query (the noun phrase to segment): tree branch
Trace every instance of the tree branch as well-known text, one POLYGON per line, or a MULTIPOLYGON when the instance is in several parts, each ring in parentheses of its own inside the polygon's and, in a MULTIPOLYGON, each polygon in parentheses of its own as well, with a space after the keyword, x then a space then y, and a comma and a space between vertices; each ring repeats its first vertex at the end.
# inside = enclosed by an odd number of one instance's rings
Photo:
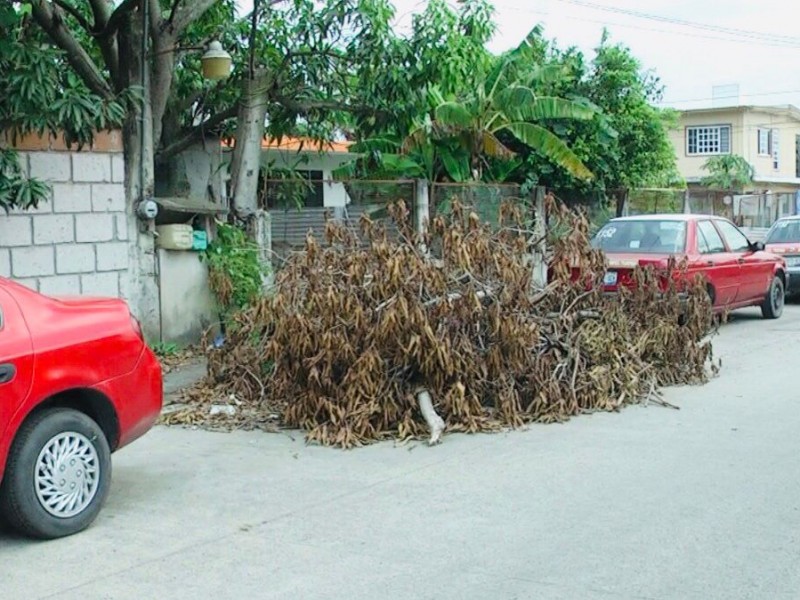
POLYGON ((275 95, 272 99, 272 101, 292 111, 302 114, 314 110, 324 110, 344 112, 356 114, 370 113, 379 114, 383 113, 371 107, 363 105, 352 105, 341 101, 331 100, 303 100, 299 101, 279 95, 275 95))
POLYGON ((89 33, 93 33, 94 29, 86 17, 76 8, 63 0, 53 0, 54 4, 55 4, 75 18, 81 26, 89 33))
POLYGON ((170 25, 174 23, 176 12, 182 0, 174 0, 167 21, 170 25))
POLYGON ((186 130, 182 136, 158 152, 157 157, 157 162, 163 162, 179 153, 189 147, 194 142, 202 138, 204 134, 214 129, 229 119, 236 117, 238 112, 238 106, 234 105, 221 112, 216 114, 198 125, 186 130))
POLYGON ((89 0, 94 18, 94 26, 91 32, 96 38, 105 62, 111 74, 112 79, 118 92, 123 88, 119 66, 119 51, 116 36, 102 34, 106 31, 112 11, 112 7, 107 0, 89 0))
POLYGON ((94 27, 88 31, 95 33, 103 31, 106 27, 112 11, 112 6, 105 0, 89 0, 94 18, 94 27))
POLYGON ((198 19, 215 4, 216 0, 192 0, 190 3, 183 0, 176 0, 170 18, 169 24, 173 38, 177 39, 184 30, 192 23, 198 19))
POLYGON ((63 15, 58 14, 59 8, 44 0, 33 0, 31 4, 33 18, 55 44, 65 52, 68 62, 91 90, 105 99, 111 99, 113 95, 111 88, 99 69, 85 50, 63 24, 63 15))
MULTIPOLYGON (((105 36, 110 36, 116 33, 122 23, 129 13, 140 4, 142 0, 124 0, 111 14, 106 23, 100 35, 105 36)), ((95 2, 103 2, 103 0, 93 0, 93 4, 95 2)))

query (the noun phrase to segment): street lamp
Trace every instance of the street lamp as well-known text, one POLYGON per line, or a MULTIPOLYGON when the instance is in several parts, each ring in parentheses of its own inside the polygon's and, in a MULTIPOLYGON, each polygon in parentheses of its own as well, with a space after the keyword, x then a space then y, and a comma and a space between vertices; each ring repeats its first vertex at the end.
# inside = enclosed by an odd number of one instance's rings
POLYGON ((215 40, 210 42, 206 50, 201 59, 203 76, 207 79, 212 80, 220 80, 225 79, 230 76, 232 60, 231 55, 225 51, 219 41, 215 40))

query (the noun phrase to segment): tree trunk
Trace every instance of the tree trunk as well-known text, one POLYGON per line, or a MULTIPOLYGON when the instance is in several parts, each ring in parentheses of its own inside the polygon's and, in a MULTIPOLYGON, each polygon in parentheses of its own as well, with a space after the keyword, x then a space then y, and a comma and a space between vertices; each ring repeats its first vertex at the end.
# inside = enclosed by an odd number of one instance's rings
MULTIPOLYGON (((151 339, 160 339, 161 333, 159 290, 157 279, 157 261, 154 240, 154 225, 139 220, 136 215, 137 204, 144 198, 150 198, 154 196, 155 174, 152 117, 150 99, 146 94, 137 109, 128 111, 123 127, 123 137, 125 172, 125 191, 128 202, 127 237, 131 246, 128 278, 122 289, 122 294, 134 308, 147 337, 151 339)), ((143 74, 141 66, 142 48, 142 22, 135 13, 120 28, 119 42, 121 58, 121 74, 126 86, 144 88, 143 75, 147 77, 147 68, 143 74)))
POLYGON ((616 197, 616 209, 615 213, 616 217, 622 217, 624 213, 625 205, 628 199, 629 190, 626 188, 622 188, 624 189, 617 190, 616 197))
POLYGON ((261 70, 256 72, 253 80, 245 80, 239 106, 238 123, 235 146, 231 166, 232 205, 236 216, 247 221, 258 211, 258 181, 261 164, 262 140, 264 136, 267 107, 268 77, 265 71, 261 70))

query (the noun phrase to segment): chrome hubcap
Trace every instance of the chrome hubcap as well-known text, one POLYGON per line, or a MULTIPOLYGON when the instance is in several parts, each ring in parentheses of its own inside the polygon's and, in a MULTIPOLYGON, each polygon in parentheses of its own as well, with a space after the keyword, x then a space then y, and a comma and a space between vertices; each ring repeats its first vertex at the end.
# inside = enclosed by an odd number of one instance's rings
POLYGON ((69 518, 80 514, 93 501, 99 486, 99 458, 95 448, 88 438, 78 432, 63 432, 54 437, 46 443, 37 460, 34 480, 37 497, 43 508, 50 514, 58 518, 69 518))
POLYGON ((777 309, 781 307, 783 302, 783 294, 782 289, 780 285, 773 285, 773 307, 777 309))

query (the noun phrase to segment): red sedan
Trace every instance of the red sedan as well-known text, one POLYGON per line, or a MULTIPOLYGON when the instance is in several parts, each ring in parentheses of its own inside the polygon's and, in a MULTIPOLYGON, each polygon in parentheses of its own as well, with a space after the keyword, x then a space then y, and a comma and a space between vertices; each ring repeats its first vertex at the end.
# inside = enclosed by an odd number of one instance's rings
POLYGON ((607 254, 608 266, 604 281, 604 290, 614 292, 620 286, 631 285, 633 269, 638 266, 653 265, 665 268, 670 257, 687 260, 689 277, 699 274, 705 278, 715 311, 760 305, 764 318, 779 318, 783 311, 788 274, 785 261, 780 257, 765 251, 762 242, 753 243, 731 222, 723 218, 705 215, 681 215, 651 215, 619 218, 611 220, 596 234, 593 244, 607 254))
POLYGON ((0 511, 11 526, 28 535, 43 538, 57 538, 81 531, 94 521, 108 493, 111 481, 111 454, 147 432, 158 417, 162 404, 162 376, 159 362, 144 341, 139 325, 122 300, 77 298, 59 300, 48 298, 0 277, 0 481, 0 511))
POLYGON ((800 216, 791 216, 782 218, 775 222, 765 237, 766 249, 774 254, 783 256, 786 262, 789 279, 786 289, 787 296, 796 296, 800 291, 800 216))

